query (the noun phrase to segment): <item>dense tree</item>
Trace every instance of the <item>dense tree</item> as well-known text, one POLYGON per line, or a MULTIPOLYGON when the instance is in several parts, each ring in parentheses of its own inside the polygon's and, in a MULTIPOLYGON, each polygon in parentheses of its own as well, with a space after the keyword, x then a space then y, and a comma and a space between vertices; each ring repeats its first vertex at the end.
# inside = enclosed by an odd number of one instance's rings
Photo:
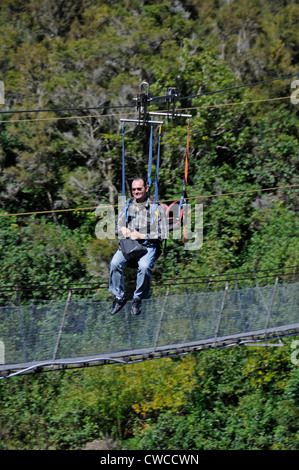
POLYGON ((2 405, 0 409, 0 449, 51 449, 81 449, 87 442, 110 435, 116 440, 118 449, 164 450, 298 450, 297 422, 298 418, 298 367, 290 361, 291 342, 286 338, 284 348, 241 347, 206 351, 176 359, 161 359, 133 365, 113 365, 82 370, 54 372, 13 378, 0 382, 0 397, 2 405))
MULTIPOLYGON (((5 84, 5 104, 0 115, 0 238, 1 284, 10 284, 12 297, 17 286, 107 280, 109 262, 116 245, 114 241, 97 239, 95 207, 100 203, 116 204, 121 190, 121 163, 122 141, 120 118, 135 116, 135 98, 143 79, 150 83, 150 97, 164 96, 168 87, 178 87, 180 94, 176 103, 177 108, 191 113, 188 188, 191 208, 198 201, 204 208, 204 247, 198 251, 186 251, 181 240, 168 242, 168 254, 156 262, 154 274, 158 280, 162 277, 218 274, 246 269, 270 269, 298 264, 298 224, 295 216, 298 209, 298 107, 289 100, 292 78, 270 81, 266 80, 297 73, 299 2, 290 0, 222 0, 142 0, 120 0, 108 3, 102 0, 67 1, 45 0, 2 0, 0 10, 0 78, 5 84), (266 81, 256 86, 245 86, 257 81, 266 81)), ((126 442, 124 448, 242 449, 297 449, 296 433, 298 382, 298 369, 291 365, 286 349, 213 351, 179 360, 137 366, 129 370, 122 366, 109 369, 19 378, 0 384, 1 448, 79 448, 89 440, 107 434, 126 442)), ((169 120, 163 125, 160 176, 160 199, 175 200, 181 196, 188 123, 184 119, 169 120)), ((146 173, 149 138, 148 127, 127 124, 125 130, 127 190, 131 171, 146 173)), ((166 110, 167 101, 150 102, 151 110, 166 110)), ((38 293, 29 292, 21 300, 27 303, 38 293)), ((154 134, 154 156, 157 148, 157 129, 154 134)))

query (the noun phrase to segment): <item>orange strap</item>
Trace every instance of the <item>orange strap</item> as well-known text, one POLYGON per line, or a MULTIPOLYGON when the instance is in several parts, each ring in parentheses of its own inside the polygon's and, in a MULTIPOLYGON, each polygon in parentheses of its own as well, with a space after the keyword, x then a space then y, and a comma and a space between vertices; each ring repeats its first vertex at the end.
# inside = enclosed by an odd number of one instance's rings
POLYGON ((187 136, 187 148, 186 153, 185 166, 184 183, 186 186, 187 184, 188 172, 188 168, 189 150, 189 121, 188 119, 187 136))

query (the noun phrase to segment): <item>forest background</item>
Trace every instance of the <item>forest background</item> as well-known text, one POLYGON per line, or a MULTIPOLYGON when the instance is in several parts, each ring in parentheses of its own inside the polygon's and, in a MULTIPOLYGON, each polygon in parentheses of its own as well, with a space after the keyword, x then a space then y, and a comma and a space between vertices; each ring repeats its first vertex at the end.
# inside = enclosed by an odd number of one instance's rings
MULTIPOLYGON (((0 136, 0 238, 1 285, 18 286, 47 284, 54 285, 104 282, 108 280, 109 263, 116 246, 116 240, 99 240, 95 235, 96 218, 94 208, 103 203, 115 204, 121 191, 121 118, 134 113, 134 98, 143 79, 150 83, 150 96, 162 96, 170 86, 179 87, 181 97, 198 96, 177 102, 177 107, 191 113, 188 194, 190 201, 202 203, 204 211, 202 250, 186 252, 181 240, 169 242, 167 255, 156 262, 154 277, 158 282, 170 278, 292 267, 298 265, 298 100, 291 100, 292 84, 298 77, 298 45, 299 0, 230 0, 149 1, 53 0, 2 0, 0 10, 0 77, 5 87, 5 103, 2 107, 0 136), (255 86, 237 86, 265 82, 255 86), (267 80, 293 75, 279 80, 267 80), (49 111, 29 112, 36 109, 49 111)), ((76 449, 95 439, 112 438, 117 448, 148 449, 298 449, 298 367, 290 361, 290 343, 285 339, 286 348, 209 351, 174 360, 166 359, 129 367, 121 366, 14 378, 0 383, 0 449, 76 449)), ((185 162, 187 127, 186 121, 178 119, 164 124, 162 137, 159 199, 174 200, 181 196, 185 162)), ((127 175, 147 172, 148 129, 130 125, 125 137, 127 175)), ((107 291, 94 289, 92 295, 96 299, 108 297, 107 291)), ((32 300, 37 294, 33 291, 22 298, 24 302, 32 300)), ((57 298, 65 299, 66 291, 56 292, 57 298)), ((0 297, 3 304, 10 299, 0 297)))

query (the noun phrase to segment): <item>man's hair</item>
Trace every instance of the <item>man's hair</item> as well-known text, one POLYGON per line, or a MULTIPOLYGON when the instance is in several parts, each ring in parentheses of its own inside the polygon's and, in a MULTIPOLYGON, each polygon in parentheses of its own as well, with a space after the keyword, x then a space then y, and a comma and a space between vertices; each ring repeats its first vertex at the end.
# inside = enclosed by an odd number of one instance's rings
POLYGON ((132 180, 131 185, 134 181, 138 180, 142 180, 144 184, 144 188, 145 187, 147 186, 147 179, 142 176, 135 176, 132 180))

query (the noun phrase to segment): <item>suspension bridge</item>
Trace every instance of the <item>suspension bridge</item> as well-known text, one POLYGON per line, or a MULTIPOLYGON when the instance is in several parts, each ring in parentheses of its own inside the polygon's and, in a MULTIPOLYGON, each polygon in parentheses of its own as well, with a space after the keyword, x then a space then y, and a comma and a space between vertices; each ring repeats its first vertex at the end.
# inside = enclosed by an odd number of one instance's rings
POLYGON ((0 379, 9 378, 16 375, 55 370, 118 363, 130 364, 151 359, 181 355, 210 348, 219 348, 240 345, 283 346, 282 337, 299 334, 299 293, 298 266, 275 271, 262 271, 255 273, 245 273, 160 280, 153 279, 153 297, 144 301, 141 315, 137 317, 130 314, 130 300, 116 316, 110 316, 111 300, 95 300, 95 294, 90 298, 90 292, 98 292, 107 288, 107 284, 82 286, 30 286, 14 289, 10 286, 1 286, 0 291, 0 379), (34 292, 53 294, 45 300, 22 300, 22 296, 34 292), (55 293, 63 291, 65 295, 65 300, 55 300, 55 293))

